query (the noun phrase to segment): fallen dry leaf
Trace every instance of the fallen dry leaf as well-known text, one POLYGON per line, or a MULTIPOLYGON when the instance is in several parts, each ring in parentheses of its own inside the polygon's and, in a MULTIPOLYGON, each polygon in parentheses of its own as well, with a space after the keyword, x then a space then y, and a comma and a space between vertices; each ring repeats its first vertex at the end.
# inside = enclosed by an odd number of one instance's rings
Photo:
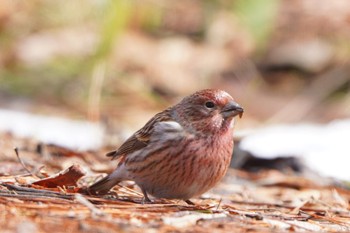
POLYGON ((72 166, 62 172, 61 172, 56 175, 34 182, 33 185, 37 185, 49 188, 64 187, 73 186, 77 186, 77 181, 82 177, 86 174, 85 173, 81 168, 79 165, 72 165, 72 166))

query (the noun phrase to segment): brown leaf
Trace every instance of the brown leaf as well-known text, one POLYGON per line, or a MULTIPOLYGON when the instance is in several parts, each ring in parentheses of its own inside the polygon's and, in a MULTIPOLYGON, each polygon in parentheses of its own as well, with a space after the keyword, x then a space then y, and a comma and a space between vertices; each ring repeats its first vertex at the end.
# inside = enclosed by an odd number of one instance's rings
POLYGON ((85 173, 81 168, 79 165, 72 165, 72 166, 65 170, 53 176, 37 181, 33 183, 32 184, 41 186, 49 188, 61 187, 66 186, 77 186, 77 182, 81 177, 85 175, 85 173))

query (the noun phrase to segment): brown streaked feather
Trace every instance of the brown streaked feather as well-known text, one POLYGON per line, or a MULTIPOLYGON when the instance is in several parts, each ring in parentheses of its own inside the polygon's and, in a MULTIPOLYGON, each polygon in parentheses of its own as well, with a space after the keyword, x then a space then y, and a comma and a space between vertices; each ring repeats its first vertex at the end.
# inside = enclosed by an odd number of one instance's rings
POLYGON ((138 139, 136 135, 137 134, 134 134, 128 139, 124 142, 118 150, 113 151, 106 154, 107 157, 112 157, 112 159, 114 159, 122 155, 130 153, 138 150, 143 148, 143 147, 147 146, 147 141, 142 141, 142 139, 138 139))
POLYGON ((123 143, 117 150, 110 152, 105 155, 108 157, 112 157, 112 160, 124 155, 130 154, 147 146, 150 139, 151 134, 153 133, 154 125, 159 122, 172 120, 171 113, 171 108, 169 108, 165 110, 164 111, 157 114, 144 125, 141 129, 136 132, 123 143))
POLYGON ((88 192, 91 194, 98 195, 98 194, 102 195, 107 194, 110 189, 120 182, 120 180, 117 180, 110 177, 110 175, 108 175, 95 183, 88 188, 88 192))

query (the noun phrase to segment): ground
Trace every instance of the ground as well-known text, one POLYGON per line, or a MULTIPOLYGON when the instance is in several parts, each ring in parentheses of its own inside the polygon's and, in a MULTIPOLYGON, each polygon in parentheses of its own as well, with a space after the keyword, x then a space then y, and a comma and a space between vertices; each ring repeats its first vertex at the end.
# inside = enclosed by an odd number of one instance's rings
POLYGON ((350 218, 349 209, 350 191, 336 186, 320 185, 315 182, 292 173, 286 174, 271 170, 258 173, 251 173, 230 169, 223 181, 211 191, 200 198, 191 199, 196 205, 190 205, 178 200, 155 200, 149 204, 142 204, 142 195, 136 186, 130 181, 114 188, 107 196, 92 196, 84 194, 84 187, 102 175, 101 171, 109 172, 115 165, 101 156, 105 151, 80 153, 52 145, 42 145, 33 140, 16 138, 8 134, 1 134, 0 205, 0 226, 3 232, 122 232, 263 232, 280 231, 291 232, 350 231, 350 218), (14 146, 18 148, 18 158, 14 150, 14 146))

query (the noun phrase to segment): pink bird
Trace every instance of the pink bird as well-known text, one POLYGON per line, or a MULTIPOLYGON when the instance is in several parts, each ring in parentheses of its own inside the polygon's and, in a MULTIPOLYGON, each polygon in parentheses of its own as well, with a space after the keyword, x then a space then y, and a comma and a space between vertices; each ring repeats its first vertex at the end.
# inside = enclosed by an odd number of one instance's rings
POLYGON ((188 203, 192 203, 189 199, 200 195, 212 188, 223 178, 230 164, 233 148, 233 135, 234 117, 238 115, 241 117, 244 109, 238 105, 229 94, 221 90, 205 89, 184 98, 181 102, 157 114, 121 145, 119 149, 108 153, 107 156, 120 159, 118 166, 113 172, 88 188, 91 194, 105 194, 114 186, 123 180, 132 180, 140 187, 144 195, 144 200, 150 203, 149 194, 157 198, 182 199, 188 203))

